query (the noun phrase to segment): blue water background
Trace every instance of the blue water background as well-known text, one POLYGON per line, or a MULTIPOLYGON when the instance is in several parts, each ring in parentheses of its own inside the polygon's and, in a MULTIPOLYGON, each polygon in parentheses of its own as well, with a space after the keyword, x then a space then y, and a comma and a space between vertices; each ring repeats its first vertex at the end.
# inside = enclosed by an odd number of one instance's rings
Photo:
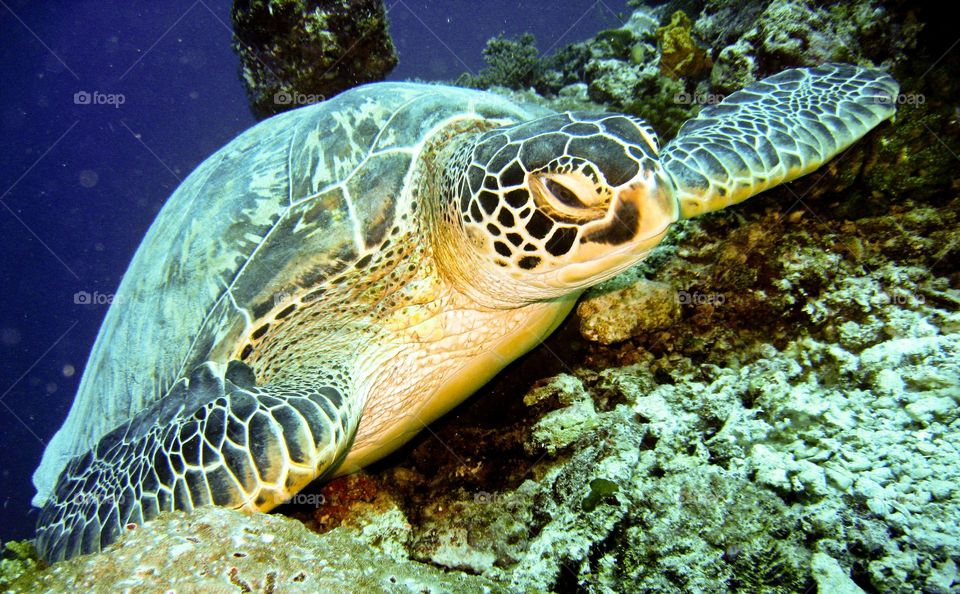
MULTIPOLYGON (((31 537, 37 513, 28 506, 34 490, 30 479, 47 441, 65 419, 107 305, 144 233, 171 191, 207 156, 254 123, 238 74, 238 59, 232 51, 228 1, 77 1, 0 0, 0 540, 31 537), (73 99, 77 92, 123 95, 123 105, 77 105, 73 99)), ((626 0, 569 0, 545 2, 450 0, 388 0, 392 32, 401 60, 390 79, 452 80, 463 71, 477 71, 483 64, 481 52, 488 37, 533 32, 543 53, 592 36, 597 30, 619 25, 627 12, 626 0)))

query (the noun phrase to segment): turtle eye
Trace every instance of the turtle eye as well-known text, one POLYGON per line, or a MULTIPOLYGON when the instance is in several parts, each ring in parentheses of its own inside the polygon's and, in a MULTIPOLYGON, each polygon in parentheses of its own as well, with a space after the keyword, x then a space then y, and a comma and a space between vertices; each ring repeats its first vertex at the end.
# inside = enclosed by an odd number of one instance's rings
POLYGON ((530 176, 529 181, 531 192, 538 207, 548 216, 558 221, 573 222, 584 222, 604 216, 609 202, 609 193, 600 188, 593 180, 579 172, 571 173, 550 173, 530 176))
POLYGON ((566 206, 573 208, 587 208, 587 205, 582 202, 573 191, 562 184, 552 179, 546 178, 544 183, 548 191, 561 203, 566 206))

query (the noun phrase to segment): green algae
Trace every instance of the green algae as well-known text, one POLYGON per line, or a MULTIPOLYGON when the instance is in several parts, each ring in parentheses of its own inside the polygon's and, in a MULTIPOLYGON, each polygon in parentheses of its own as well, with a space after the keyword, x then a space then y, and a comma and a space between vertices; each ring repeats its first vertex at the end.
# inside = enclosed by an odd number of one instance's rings
POLYGON ((581 504, 584 511, 589 512, 593 511, 596 507, 602 503, 611 503, 616 504, 617 502, 614 496, 619 490, 619 485, 612 481, 602 478, 595 478, 590 483, 588 495, 584 498, 581 504))
POLYGON ((40 560, 38 554, 30 541, 25 540, 21 541, 10 541, 3 544, 3 549, 0 553, 0 590, 6 591, 13 583, 30 577, 45 568, 46 564, 40 560))
POLYGON ((669 23, 658 29, 656 33, 660 49, 659 67, 662 74, 671 78, 698 78, 710 69, 712 63, 705 49, 699 46, 692 36, 693 23, 683 11, 677 11, 672 16, 669 23))

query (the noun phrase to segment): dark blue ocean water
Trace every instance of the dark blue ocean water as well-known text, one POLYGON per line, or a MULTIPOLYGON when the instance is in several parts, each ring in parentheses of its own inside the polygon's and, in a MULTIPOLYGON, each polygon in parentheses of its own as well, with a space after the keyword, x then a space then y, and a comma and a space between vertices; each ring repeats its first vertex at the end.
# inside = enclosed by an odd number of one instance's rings
MULTIPOLYGON (((65 418, 107 305, 146 229, 171 191, 206 157, 253 123, 238 74, 238 59, 231 50, 229 0, 126 1, 0 0, 0 541, 31 536, 36 516, 28 504, 34 492, 30 478, 48 440, 65 418), (75 104, 77 92, 123 95, 123 105, 75 104)), ((393 35, 401 60, 391 79, 449 80, 483 66, 481 51, 488 37, 533 32, 545 53, 621 23, 627 0, 557 0, 548 2, 495 0, 388 0, 393 35)))

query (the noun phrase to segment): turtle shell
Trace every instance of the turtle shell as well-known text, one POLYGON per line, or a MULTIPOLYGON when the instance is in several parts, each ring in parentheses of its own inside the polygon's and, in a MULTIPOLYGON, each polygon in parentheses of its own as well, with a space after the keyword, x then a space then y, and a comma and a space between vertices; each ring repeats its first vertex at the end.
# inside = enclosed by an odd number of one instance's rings
MULTIPOLYGON (((89 450, 101 437, 165 395, 172 385, 205 360, 226 362, 241 336, 276 303, 277 296, 322 285, 327 278, 377 250, 389 230, 418 223, 400 212, 410 212, 415 165, 426 138, 441 125, 461 117, 484 118, 500 125, 542 116, 542 109, 518 105, 492 94, 444 86, 400 83, 379 83, 356 88, 330 100, 275 116, 249 129, 199 165, 168 199, 136 252, 101 327, 67 420, 51 441, 33 478, 38 491, 33 504, 42 505, 68 459, 89 450)), ((418 195, 420 200, 438 198, 418 195)))

